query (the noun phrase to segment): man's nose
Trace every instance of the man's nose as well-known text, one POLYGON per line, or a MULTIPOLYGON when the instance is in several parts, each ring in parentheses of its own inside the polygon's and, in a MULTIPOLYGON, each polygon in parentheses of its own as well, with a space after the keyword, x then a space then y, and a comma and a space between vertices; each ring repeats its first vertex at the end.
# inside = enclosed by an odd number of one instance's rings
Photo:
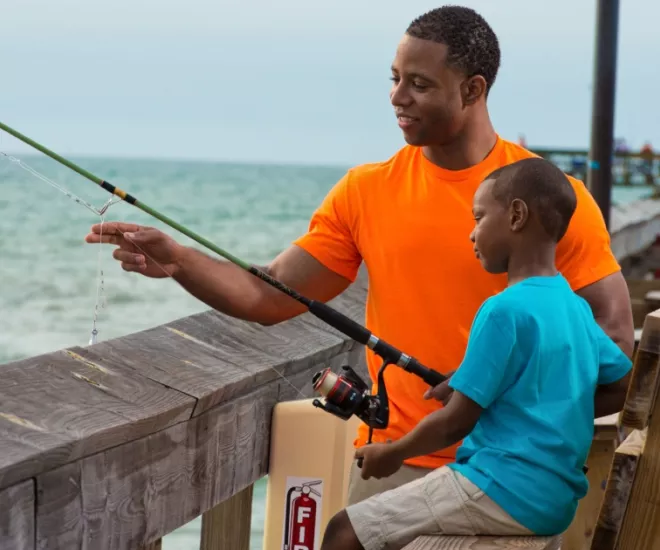
POLYGON ((411 97, 406 87, 400 81, 394 84, 390 93, 390 101, 393 106, 405 106, 410 105, 411 101, 411 97))

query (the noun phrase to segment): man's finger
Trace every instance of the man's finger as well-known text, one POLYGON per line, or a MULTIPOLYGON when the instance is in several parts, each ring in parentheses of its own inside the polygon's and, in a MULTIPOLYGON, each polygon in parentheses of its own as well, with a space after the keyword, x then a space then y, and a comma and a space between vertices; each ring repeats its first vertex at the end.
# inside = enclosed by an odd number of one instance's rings
POLYGON ((124 240, 122 236, 112 235, 108 235, 104 233, 102 236, 98 234, 94 233, 89 233, 85 238, 85 242, 95 244, 101 243, 106 244, 113 244, 118 245, 123 244, 124 240))
POLYGON ((145 270, 146 268, 146 264, 139 265, 130 263, 132 264, 124 263, 123 262, 120 264, 123 270, 129 272, 141 272, 145 270))
POLYGON ((136 232, 125 232, 122 237, 127 241, 133 243, 142 245, 155 243, 163 239, 163 233, 156 229, 150 228, 146 228, 136 232))
POLYGON ((146 260, 144 255, 132 253, 125 250, 119 249, 115 249, 112 254, 115 259, 121 261, 122 263, 139 266, 142 265, 146 265, 146 260))
POLYGON ((103 234, 120 235, 127 232, 136 232, 141 231, 143 227, 136 224, 124 222, 105 222, 92 225, 90 232, 96 234, 103 234))

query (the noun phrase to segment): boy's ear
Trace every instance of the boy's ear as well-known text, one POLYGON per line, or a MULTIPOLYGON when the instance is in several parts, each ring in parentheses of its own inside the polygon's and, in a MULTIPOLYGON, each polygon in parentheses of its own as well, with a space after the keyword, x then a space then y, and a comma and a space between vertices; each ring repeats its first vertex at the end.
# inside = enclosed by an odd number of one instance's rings
POLYGON ((529 213, 527 205, 522 199, 513 199, 510 208, 510 228, 512 232, 517 232, 523 229, 526 224, 529 217, 529 213))

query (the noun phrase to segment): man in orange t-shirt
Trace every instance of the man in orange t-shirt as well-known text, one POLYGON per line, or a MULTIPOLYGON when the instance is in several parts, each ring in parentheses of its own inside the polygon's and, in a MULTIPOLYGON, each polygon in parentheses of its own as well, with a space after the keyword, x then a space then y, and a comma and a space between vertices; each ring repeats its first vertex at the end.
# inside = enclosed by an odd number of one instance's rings
MULTIPOLYGON (((534 154, 498 136, 490 122, 486 100, 501 62, 498 40, 487 22, 471 9, 447 6, 430 11, 412 22, 400 42, 392 66, 391 102, 407 145, 384 162, 359 166, 349 171, 330 192, 311 219, 309 230, 265 268, 271 275, 313 299, 327 301, 343 291, 354 280, 362 261, 367 265, 369 277, 366 325, 378 336, 443 374, 456 370, 463 356, 473 317, 482 301, 505 288, 505 276, 488 275, 474 257, 469 237, 473 225, 472 196, 484 176, 499 167, 534 154)), ((120 246, 113 254, 125 270, 153 277, 171 276, 191 294, 223 313, 263 324, 275 324, 304 312, 304 307, 233 264, 213 259, 194 249, 182 246, 160 231, 131 224, 105 222, 102 241, 120 246)), ((577 194, 577 209, 557 252, 557 265, 574 290, 588 301, 600 326, 631 356, 633 341, 632 315, 627 287, 610 247, 609 235, 598 207, 581 181, 570 179, 577 194)), ((374 431, 374 441, 398 438, 441 404, 422 398, 428 387, 413 375, 391 366, 385 376, 390 400, 390 423, 387 429, 374 431)), ((405 483, 454 459, 455 446, 432 455, 412 459, 392 478, 363 480, 355 466, 351 477, 349 502, 355 502, 378 492, 405 483)), ((380 360, 367 350, 368 368, 374 381, 380 360)), ((86 241, 100 242, 100 225, 95 225, 86 241)), ((361 425, 355 445, 364 445, 368 429, 361 425)))

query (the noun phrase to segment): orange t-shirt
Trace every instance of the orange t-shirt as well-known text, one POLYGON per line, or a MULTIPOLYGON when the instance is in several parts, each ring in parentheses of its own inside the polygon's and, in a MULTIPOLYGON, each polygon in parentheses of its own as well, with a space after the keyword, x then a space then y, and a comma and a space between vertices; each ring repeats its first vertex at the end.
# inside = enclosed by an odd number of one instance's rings
MULTIPOLYGON (((294 242, 332 270, 354 282, 362 260, 366 263, 369 279, 365 324, 373 333, 431 368, 444 373, 456 370, 462 361, 472 321, 480 305, 489 297, 505 288, 507 275, 492 275, 486 272, 475 257, 469 235, 473 227, 472 198, 480 182, 493 170, 521 159, 538 155, 500 137, 485 161, 464 170, 452 171, 438 167, 424 157, 421 148, 405 146, 386 162, 362 165, 351 169, 333 188, 313 215, 307 233, 294 242)), ((557 266, 575 291, 619 270, 619 266, 610 248, 610 239, 599 208, 582 182, 569 177, 577 193, 577 207, 567 232, 557 248, 557 266)), ((428 386, 419 378, 391 364, 385 374, 390 410, 389 427, 383 430, 374 430, 373 441, 396 440, 408 432, 424 417, 443 405, 434 400, 424 400, 423 395, 428 386)), ((436 468, 454 460, 459 443, 429 456, 419 457, 406 461, 411 465, 436 468)), ((369 373, 375 382, 381 359, 365 347, 369 373)), ((355 443, 359 447, 366 443, 369 428, 361 423, 355 443)))

